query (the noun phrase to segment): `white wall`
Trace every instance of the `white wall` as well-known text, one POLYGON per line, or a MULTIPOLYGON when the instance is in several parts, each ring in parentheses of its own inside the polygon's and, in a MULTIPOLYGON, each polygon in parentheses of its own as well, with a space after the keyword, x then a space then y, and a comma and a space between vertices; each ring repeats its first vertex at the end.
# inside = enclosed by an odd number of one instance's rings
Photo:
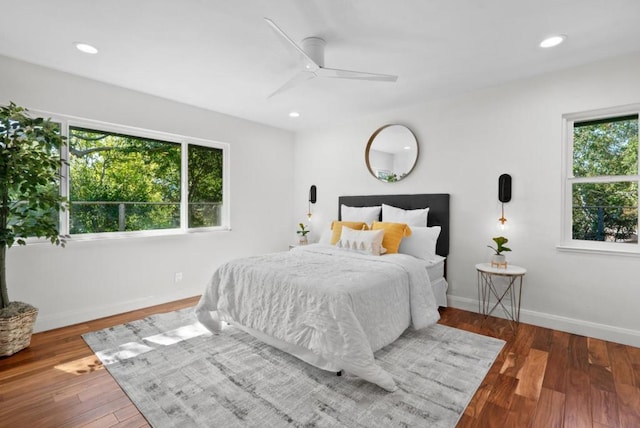
POLYGON ((10 100, 28 108, 229 143, 231 163, 231 231, 202 233, 174 236, 70 242, 64 250, 47 244, 36 244, 23 247, 14 247, 8 251, 8 278, 10 299, 30 302, 40 309, 36 330, 44 330, 200 294, 214 269, 225 260, 246 255, 285 250, 295 235, 289 207, 293 206, 293 134, 281 130, 62 73, 6 58, 0 57, 0 102, 5 105, 10 100), (173 275, 183 271, 183 281, 175 285, 173 275))
POLYGON ((346 127, 309 131, 297 134, 295 145, 295 204, 297 213, 307 209, 302 204, 309 185, 318 185, 318 199, 311 224, 312 238, 317 240, 321 227, 337 217, 337 199, 338 195, 442 192, 451 194, 451 251, 448 263, 450 305, 477 311, 477 292, 475 264, 489 260, 491 238, 499 233, 496 227, 501 212, 497 197, 498 175, 509 172, 513 178, 513 199, 504 207, 509 226, 505 232, 514 251, 508 254, 510 262, 528 268, 522 299, 521 321, 640 346, 640 316, 638 310, 640 299, 640 259, 636 257, 559 252, 555 247, 560 241, 561 213, 561 115, 567 113, 640 102, 640 55, 634 55, 488 89, 444 102, 427 103, 371 117, 346 127), (390 123, 404 123, 414 130, 420 145, 420 158, 413 172, 399 183, 382 183, 371 177, 365 165, 364 152, 369 136, 381 126, 390 123))

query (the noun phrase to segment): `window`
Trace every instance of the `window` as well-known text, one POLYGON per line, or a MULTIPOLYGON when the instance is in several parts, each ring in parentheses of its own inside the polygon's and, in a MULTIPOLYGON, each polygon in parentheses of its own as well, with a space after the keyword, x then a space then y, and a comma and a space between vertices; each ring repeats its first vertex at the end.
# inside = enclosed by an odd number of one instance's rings
MULTIPOLYGON (((192 230, 228 229, 229 209, 228 205, 229 149, 227 144, 120 126, 56 116, 51 118, 59 124, 61 133, 67 137, 67 144, 60 155, 63 161, 62 180, 52 184, 69 202, 67 210, 59 214, 60 233, 86 237, 128 234, 153 234, 192 230)), ((51 114, 40 114, 32 111, 33 116, 51 117, 51 114)))
POLYGON ((69 233, 74 234, 133 231, 180 228, 181 170, 181 144, 173 143, 70 126, 68 139, 69 153, 69 233))
POLYGON ((219 226, 221 222, 221 210, 223 187, 222 175, 223 171, 223 151, 218 148, 188 145, 188 228, 219 226))
POLYGON ((68 190, 69 208, 65 226, 68 233, 75 235, 111 232, 127 232, 156 231, 166 229, 197 229, 227 226, 224 206, 226 181, 225 154, 226 145, 137 130, 130 132, 125 127, 111 130, 107 127, 78 125, 68 125, 68 190))
POLYGON ((638 245, 638 197, 639 193, 638 118, 638 108, 631 108, 565 116, 566 132, 566 152, 564 201, 565 205, 564 226, 565 241, 585 248, 640 252, 638 245))

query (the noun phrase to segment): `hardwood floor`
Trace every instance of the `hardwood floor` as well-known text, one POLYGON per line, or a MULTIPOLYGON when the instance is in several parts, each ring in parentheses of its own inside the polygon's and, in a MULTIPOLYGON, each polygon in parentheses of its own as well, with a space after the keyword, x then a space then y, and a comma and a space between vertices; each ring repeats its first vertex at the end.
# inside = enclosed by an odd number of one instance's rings
POLYGON ((502 319, 490 317, 483 321, 483 317, 475 313, 449 308, 441 311, 443 324, 503 339, 507 343, 472 400, 457 427, 640 427, 640 349, 605 341, 524 324, 520 325, 515 336, 511 331, 508 322, 502 319))
MULTIPOLYGON (((490 317, 485 320, 479 314, 451 308, 442 309, 440 323, 478 333, 501 338, 507 342, 461 419, 457 427, 640 427, 640 348, 636 348, 524 324, 513 334, 506 320, 490 317)), ((33 335, 31 347, 13 356, 0 359, 0 427, 141 427, 149 425, 108 373, 100 364, 80 336, 84 333, 142 318, 154 313, 166 312, 195 305, 198 297, 183 300, 33 335)))

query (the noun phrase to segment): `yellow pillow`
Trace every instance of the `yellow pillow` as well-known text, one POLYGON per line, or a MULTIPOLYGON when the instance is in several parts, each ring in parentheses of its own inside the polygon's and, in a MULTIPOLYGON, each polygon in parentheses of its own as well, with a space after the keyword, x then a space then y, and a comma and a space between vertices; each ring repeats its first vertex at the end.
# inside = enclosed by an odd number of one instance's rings
POLYGON ((342 226, 345 226, 351 229, 358 230, 368 230, 367 224, 364 222, 335 221, 334 221, 333 221, 331 226, 332 234, 331 245, 335 245, 340 239, 342 231, 342 226))
POLYGON ((401 242, 402 238, 410 236, 412 232, 409 226, 403 223, 381 222, 373 222, 371 230, 375 230, 384 229, 384 236, 382 244, 387 251, 386 254, 392 254, 397 253, 401 242))

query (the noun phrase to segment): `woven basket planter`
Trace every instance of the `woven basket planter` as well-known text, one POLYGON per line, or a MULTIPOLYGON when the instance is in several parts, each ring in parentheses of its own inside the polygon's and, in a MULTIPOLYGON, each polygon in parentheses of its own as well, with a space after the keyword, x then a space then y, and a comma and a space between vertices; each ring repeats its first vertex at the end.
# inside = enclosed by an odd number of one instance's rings
POLYGON ((0 356, 7 356, 12 355, 29 346, 33 330, 38 311, 36 308, 31 308, 17 315, 9 318, 0 318, 0 356))

